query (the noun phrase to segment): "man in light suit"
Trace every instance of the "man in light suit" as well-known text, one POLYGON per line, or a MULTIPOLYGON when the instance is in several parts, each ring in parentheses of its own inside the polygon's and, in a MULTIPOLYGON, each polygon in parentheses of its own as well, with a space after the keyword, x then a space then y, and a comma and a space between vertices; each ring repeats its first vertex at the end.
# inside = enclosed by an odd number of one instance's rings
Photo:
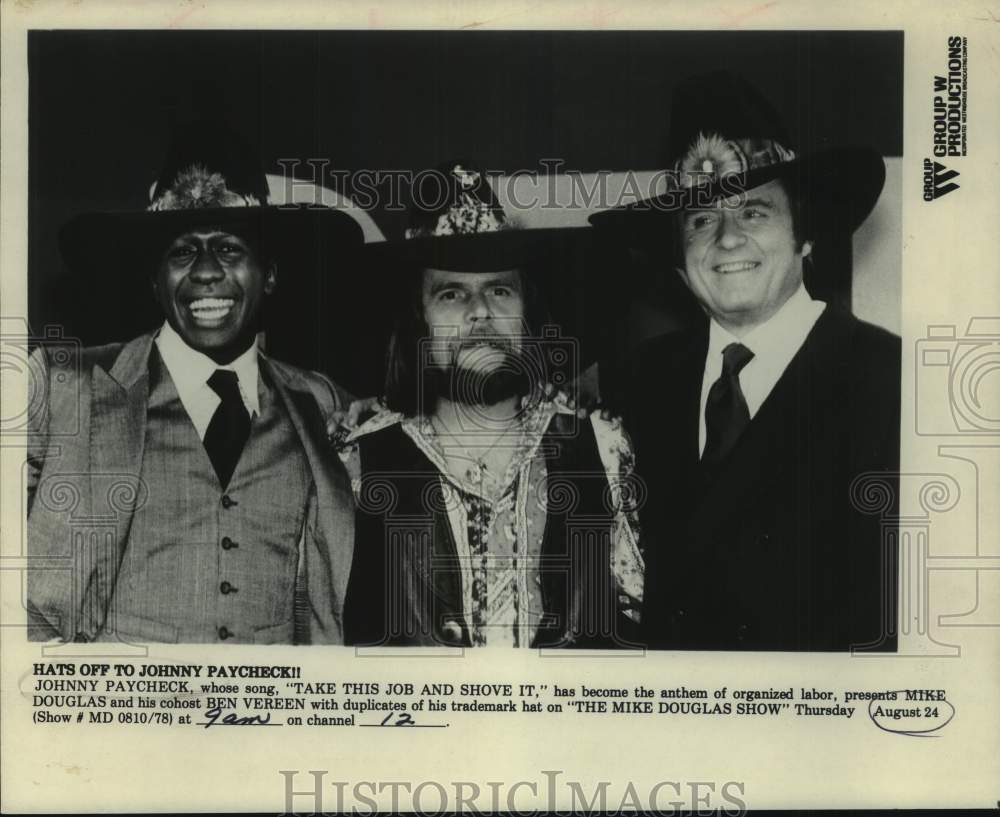
POLYGON ((835 149, 801 158, 793 150, 771 105, 744 81, 723 73, 682 83, 674 98, 671 141, 676 185, 663 196, 594 220, 594 224, 628 229, 633 239, 656 230, 660 249, 701 305, 706 318, 689 329, 653 339, 639 350, 624 415, 634 441, 639 475, 645 480, 649 499, 640 515, 646 542, 645 624, 647 644, 658 648, 756 650, 895 650, 896 580, 894 541, 866 506, 872 486, 894 496, 899 463, 900 339, 808 294, 802 275, 820 235, 850 234, 867 216, 881 192, 885 169, 880 155, 866 149, 835 149))
POLYGON ((68 223, 61 234, 62 250, 73 269, 103 275, 99 288, 112 298, 116 275, 149 276, 165 321, 158 330, 127 341, 54 356, 41 347, 32 354, 33 381, 43 392, 39 410, 33 412, 28 461, 28 618, 30 639, 197 643, 343 643, 341 615, 353 550, 353 500, 346 472, 328 449, 325 425, 347 398, 328 378, 267 358, 257 347, 262 304, 277 284, 279 264, 291 245, 330 235, 345 252, 360 242, 360 230, 350 217, 339 212, 268 207, 266 180, 253 157, 228 134, 197 129, 177 141, 143 212, 86 214, 68 223))

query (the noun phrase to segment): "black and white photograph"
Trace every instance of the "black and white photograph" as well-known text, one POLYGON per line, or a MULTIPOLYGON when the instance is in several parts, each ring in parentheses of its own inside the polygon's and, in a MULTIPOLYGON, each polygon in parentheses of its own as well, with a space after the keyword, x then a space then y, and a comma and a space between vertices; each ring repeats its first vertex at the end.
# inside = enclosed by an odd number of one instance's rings
POLYGON ((37 32, 30 33, 29 315, 32 325, 60 327, 67 343, 47 335, 32 358, 44 394, 30 463, 28 539, 32 560, 27 599, 31 637, 91 641, 823 651, 895 648, 896 574, 890 532, 856 495, 899 471, 900 176, 903 42, 900 32, 37 32), (115 527, 98 546, 72 524, 82 507, 115 515, 115 527), (623 95, 614 66, 627 59, 635 81, 623 95))
POLYGON ((558 5, 562 18, 481 3, 418 13, 352 3, 326 10, 296 2, 240 12, 225 1, 114 15, 5 7, 2 363, 3 379, 4 778, 24 777, 4 810, 391 812, 748 810, 761 807, 993 805, 986 791, 998 690, 972 683, 995 655, 1000 613, 996 519, 987 499, 1000 485, 995 452, 1000 291, 984 278, 983 229, 1000 205, 983 172, 997 114, 997 35, 974 15, 922 9, 893 23, 850 1, 841 15, 736 3, 698 18, 692 9, 558 5), (143 753, 178 748, 153 790, 111 792, 111 767, 89 752, 101 737, 139 785, 143 753), (25 796, 63 768, 93 785, 74 806, 55 793, 25 796), (11 744, 63 736, 43 767, 11 744), (949 800, 941 787, 964 773, 969 790, 949 800))

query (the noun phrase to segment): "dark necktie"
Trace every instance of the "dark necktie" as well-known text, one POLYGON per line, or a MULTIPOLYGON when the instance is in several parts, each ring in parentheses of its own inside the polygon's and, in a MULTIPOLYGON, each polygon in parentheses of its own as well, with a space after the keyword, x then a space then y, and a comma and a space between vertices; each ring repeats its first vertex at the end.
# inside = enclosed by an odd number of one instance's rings
POLYGON ((705 412, 706 430, 706 443, 701 463, 711 468, 724 460, 750 422, 749 410, 739 382, 739 373, 754 356, 750 350, 741 344, 733 342, 723 350, 723 363, 722 374, 712 386, 707 397, 705 412))
POLYGON ((212 417, 204 438, 204 445, 223 488, 227 486, 249 436, 251 420, 240 393, 237 374, 229 370, 217 369, 206 382, 220 398, 221 402, 212 417))

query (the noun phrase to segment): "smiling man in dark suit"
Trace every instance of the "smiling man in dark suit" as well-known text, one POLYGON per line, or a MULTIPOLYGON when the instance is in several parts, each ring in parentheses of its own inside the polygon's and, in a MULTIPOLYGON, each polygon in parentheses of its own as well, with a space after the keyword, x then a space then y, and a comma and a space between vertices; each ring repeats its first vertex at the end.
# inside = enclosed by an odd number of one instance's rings
MULTIPOLYGON (((194 127, 175 144, 144 211, 79 215, 62 230, 62 249, 72 269, 113 304, 117 293, 134 291, 137 276, 152 288, 165 319, 159 329, 125 342, 85 348, 69 355, 52 355, 42 346, 31 357, 41 405, 33 414, 28 459, 28 626, 31 640, 205 643, 343 643, 341 614, 353 549, 353 502, 346 472, 328 449, 325 424, 346 398, 328 378, 266 357, 256 343, 264 303, 277 285, 279 267, 293 248, 313 247, 322 233, 345 253, 360 242, 360 230, 351 217, 333 210, 269 207, 267 181, 256 160, 229 134, 194 127)), ((299 268, 283 270, 288 275, 307 274, 299 268)))
POLYGON ((758 650, 893 650, 895 646, 895 553, 877 518, 865 513, 857 496, 865 478, 892 484, 899 464, 900 344, 898 337, 810 296, 802 277, 819 236, 853 231, 867 216, 883 188, 884 163, 874 151, 842 148, 802 157, 795 154, 773 109, 750 85, 722 72, 681 84, 674 99, 672 134, 675 186, 661 197, 593 219, 596 224, 658 233, 659 247, 701 305, 706 318, 689 329, 651 340, 639 351, 624 416, 634 440, 639 475, 647 482, 649 500, 640 516, 648 548, 644 619, 647 643, 660 648, 758 650))

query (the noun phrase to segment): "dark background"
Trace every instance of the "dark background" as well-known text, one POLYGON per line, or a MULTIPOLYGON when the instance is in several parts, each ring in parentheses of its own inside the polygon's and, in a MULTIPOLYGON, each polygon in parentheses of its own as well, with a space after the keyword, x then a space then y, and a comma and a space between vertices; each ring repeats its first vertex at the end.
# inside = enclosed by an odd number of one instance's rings
MULTIPOLYGON (((59 226, 78 211, 144 208, 148 186, 159 173, 173 122, 203 115, 224 121, 257 142, 270 173, 279 157, 329 159, 331 169, 422 169, 460 155, 476 158, 491 170, 539 169, 539 158, 559 158, 573 171, 664 168, 671 90, 676 79, 725 67, 743 74, 775 102, 801 152, 829 144, 868 144, 889 157, 902 155, 902 34, 898 32, 292 32, 34 31, 29 36, 29 317, 33 330, 57 321, 91 341, 115 335, 114 321, 101 320, 105 337, 96 338, 63 297, 65 269, 56 244, 59 226)), ((828 298, 850 303, 850 246, 847 240, 826 255, 839 272, 828 279, 828 298)), ((402 216, 375 210, 371 214, 389 238, 400 234, 402 216)), ((669 284, 657 296, 667 302, 683 300, 684 292, 669 284)), ((315 355, 306 348, 298 358, 315 363, 315 355)), ((333 265, 331 275, 357 274, 333 265)))

